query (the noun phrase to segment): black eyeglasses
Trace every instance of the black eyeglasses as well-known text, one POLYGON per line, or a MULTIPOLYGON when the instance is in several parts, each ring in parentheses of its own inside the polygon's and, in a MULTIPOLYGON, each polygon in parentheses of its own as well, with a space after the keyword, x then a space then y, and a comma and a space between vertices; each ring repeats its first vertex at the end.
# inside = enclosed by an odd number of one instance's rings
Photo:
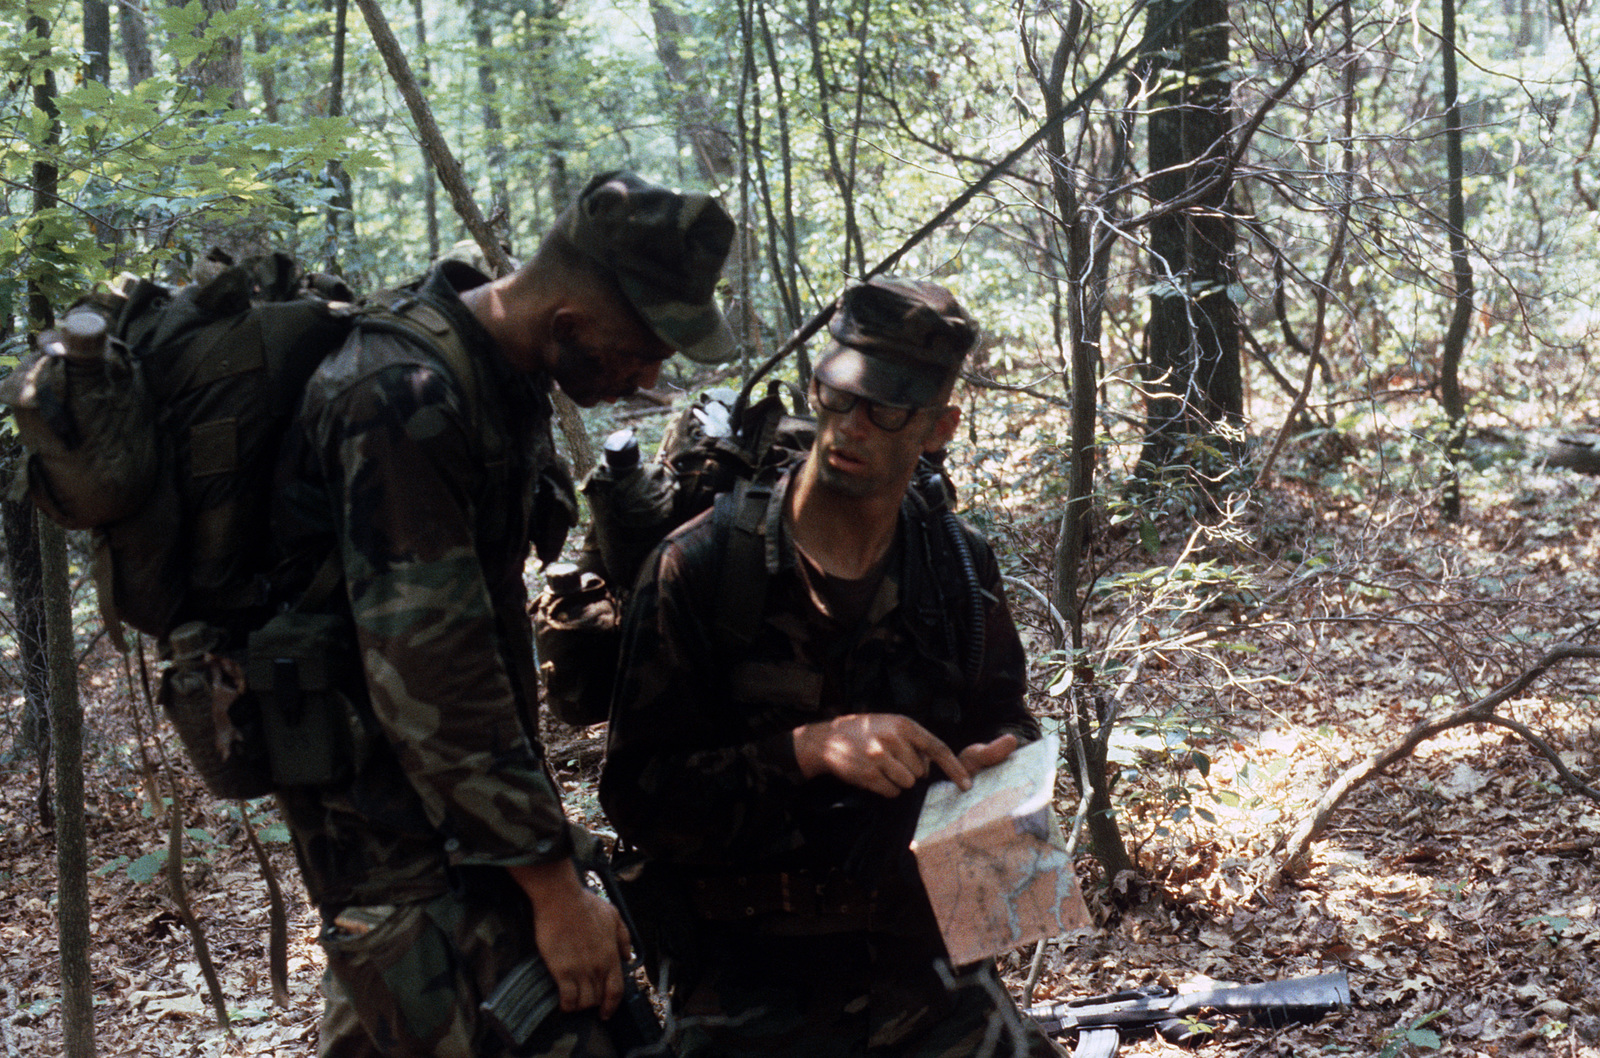
POLYGON ((865 403, 867 417, 873 425, 886 432, 896 432, 904 428, 919 409, 914 407, 907 407, 885 404, 841 390, 817 380, 816 385, 818 404, 827 411, 838 414, 847 414, 859 403, 865 403))

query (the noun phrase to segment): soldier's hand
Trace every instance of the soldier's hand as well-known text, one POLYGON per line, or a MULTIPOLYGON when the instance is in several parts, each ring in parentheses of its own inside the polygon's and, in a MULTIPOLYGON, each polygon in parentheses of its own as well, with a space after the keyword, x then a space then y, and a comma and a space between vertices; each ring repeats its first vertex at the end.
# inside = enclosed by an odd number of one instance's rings
POLYGON ((1018 748, 1019 741, 1015 735, 1007 733, 987 743, 975 743, 963 749, 957 757, 970 774, 974 774, 1005 760, 1018 748))
POLYGON ((536 946, 559 990, 562 1010, 571 1012, 598 1006, 601 1018, 609 1018, 620 1004, 623 992, 623 966, 629 951, 629 935, 621 916, 608 901, 581 885, 570 859, 559 862, 508 868, 532 902, 536 946))
POLYGON ((853 714, 798 727, 793 732, 795 751, 801 772, 807 779, 828 773, 845 782, 885 797, 894 797, 927 775, 933 764, 965 791, 972 784, 969 769, 944 742, 909 717, 898 714, 853 714))

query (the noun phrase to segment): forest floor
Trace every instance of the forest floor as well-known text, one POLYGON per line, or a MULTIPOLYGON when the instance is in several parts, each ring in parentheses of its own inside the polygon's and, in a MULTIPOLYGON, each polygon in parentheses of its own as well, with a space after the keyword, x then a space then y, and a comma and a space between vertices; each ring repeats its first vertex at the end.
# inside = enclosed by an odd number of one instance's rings
MULTIPOLYGON (((1510 728, 1487 723, 1449 728, 1349 795, 1312 846, 1305 870, 1274 880, 1284 841, 1340 775, 1420 722, 1447 716, 1517 677, 1558 641, 1592 642, 1600 605, 1600 480, 1490 458, 1465 480, 1466 512, 1459 524, 1444 524, 1419 466, 1386 446, 1293 448, 1276 485, 1202 531, 1182 508, 1151 520, 1108 507, 1087 634, 1123 720, 1115 747, 1121 827, 1137 870, 1109 882, 1087 850, 1077 860, 1096 926, 1048 945, 1035 1002, 1197 978, 1254 981, 1346 969, 1355 1004, 1315 1026, 1276 1030, 1224 1023, 1199 1055, 1600 1055, 1600 804, 1560 786, 1550 763, 1510 728)), ((210 801, 187 776, 179 780, 188 895, 205 930, 235 1024, 225 1035, 210 1012, 193 945, 159 876, 149 877, 167 834, 142 766, 127 677, 115 655, 96 649, 84 665, 92 956, 101 1055, 311 1055, 315 1046, 321 956, 287 843, 264 802, 251 810, 289 902, 288 1005, 274 1004, 267 975, 267 891, 233 807, 210 801)), ((0 1058, 60 1054, 60 989, 55 961, 54 834, 38 826, 35 769, 13 762, 0 777, 0 1058)), ((952 461, 969 510, 995 540, 1008 573, 1047 593, 1060 464, 1047 424, 1016 416, 968 435, 952 461)), ((1497 709, 1535 734, 1591 785, 1600 785, 1600 677, 1592 660, 1561 663, 1497 709)), ((593 794, 602 738, 553 726, 546 733, 574 815, 603 829, 593 794)), ((1018 586, 1012 600, 1035 656, 1033 706, 1049 718, 1063 713, 1051 627, 1036 596, 1018 586)), ((145 749, 184 768, 168 728, 153 737, 144 713, 145 749)), ((1064 767, 1057 808, 1070 828, 1079 799, 1064 767)), ((1130 1042, 1123 1053, 1177 1055, 1181 1049, 1154 1037, 1130 1042)), ((1030 952, 1002 960, 1008 984, 1021 992, 1030 952)))

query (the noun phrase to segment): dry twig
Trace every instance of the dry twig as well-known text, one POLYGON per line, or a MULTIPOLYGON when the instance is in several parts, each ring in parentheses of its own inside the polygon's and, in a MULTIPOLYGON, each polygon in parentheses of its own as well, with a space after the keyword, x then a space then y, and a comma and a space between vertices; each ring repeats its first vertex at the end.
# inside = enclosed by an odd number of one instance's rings
POLYGON ((1496 714, 1496 707, 1522 692, 1557 663, 1574 658, 1600 659, 1600 647, 1563 643, 1552 648, 1517 679, 1448 716, 1419 723, 1396 744, 1346 771, 1325 793, 1310 816, 1283 845, 1287 850, 1274 872, 1277 880, 1304 870, 1310 846, 1321 834, 1335 811, 1356 788, 1414 752, 1421 743, 1451 728, 1480 723, 1498 725, 1514 732, 1553 764, 1564 786, 1600 803, 1600 791, 1584 783, 1568 768, 1554 748, 1525 725, 1496 714))

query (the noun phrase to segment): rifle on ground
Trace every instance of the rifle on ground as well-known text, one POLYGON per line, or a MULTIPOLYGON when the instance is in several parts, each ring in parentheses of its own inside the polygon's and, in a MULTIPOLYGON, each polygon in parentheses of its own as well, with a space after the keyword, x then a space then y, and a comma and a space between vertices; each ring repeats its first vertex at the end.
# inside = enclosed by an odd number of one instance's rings
MULTIPOLYGON (((514 967, 480 1006, 481 1015, 515 1054, 525 1049, 541 1024, 559 1008, 560 995, 542 958, 536 953, 514 967)), ((649 996, 635 985, 632 966, 624 966, 623 999, 617 1011, 601 1026, 619 1055, 673 1055, 649 996)), ((620 911, 638 950, 637 935, 603 844, 592 833, 573 825, 574 863, 582 878, 593 873, 598 879, 607 899, 620 911)))
POLYGON ((1340 972, 1254 984, 1209 983, 1176 991, 1154 987, 1028 1008, 1027 1014, 1051 1035, 1076 1029, 1079 1038, 1073 1058, 1113 1058, 1125 1033, 1156 1030, 1171 1042, 1190 1043, 1214 1030, 1197 1018, 1206 1013, 1238 1016, 1271 1027, 1312 1022, 1350 1002, 1348 975, 1340 972))

